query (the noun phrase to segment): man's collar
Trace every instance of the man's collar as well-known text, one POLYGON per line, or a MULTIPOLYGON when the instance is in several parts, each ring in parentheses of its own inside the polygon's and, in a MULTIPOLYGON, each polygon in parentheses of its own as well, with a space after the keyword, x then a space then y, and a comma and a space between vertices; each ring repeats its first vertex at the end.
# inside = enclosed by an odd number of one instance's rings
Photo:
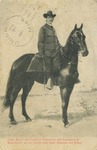
POLYGON ((46 23, 48 25, 52 27, 52 24, 46 23))
POLYGON ((46 23, 45 25, 50 29, 54 29, 52 28, 54 27, 46 23))

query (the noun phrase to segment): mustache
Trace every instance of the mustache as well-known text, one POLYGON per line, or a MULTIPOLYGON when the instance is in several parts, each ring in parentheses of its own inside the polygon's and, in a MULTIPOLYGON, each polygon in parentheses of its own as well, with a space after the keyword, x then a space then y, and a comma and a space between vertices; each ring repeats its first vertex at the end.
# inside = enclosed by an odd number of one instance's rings
POLYGON ((51 21, 53 22, 53 20, 48 20, 51 21))

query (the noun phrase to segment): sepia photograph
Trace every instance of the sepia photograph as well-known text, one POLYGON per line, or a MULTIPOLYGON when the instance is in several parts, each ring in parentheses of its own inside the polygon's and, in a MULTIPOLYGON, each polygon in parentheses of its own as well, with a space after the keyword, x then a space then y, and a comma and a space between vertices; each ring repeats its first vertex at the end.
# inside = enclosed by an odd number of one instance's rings
POLYGON ((52 149, 61 150, 97 150, 97 0, 53 0, 0 0, 0 74, 0 116, 0 150, 54 150, 52 149))

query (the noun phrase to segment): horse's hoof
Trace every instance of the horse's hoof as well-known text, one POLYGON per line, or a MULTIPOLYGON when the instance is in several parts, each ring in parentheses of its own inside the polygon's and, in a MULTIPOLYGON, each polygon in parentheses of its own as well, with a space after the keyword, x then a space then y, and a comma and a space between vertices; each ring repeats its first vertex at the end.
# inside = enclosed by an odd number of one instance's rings
POLYGON ((75 84, 79 84, 80 82, 80 80, 78 78, 75 82, 75 84))
POLYGON ((70 124, 66 125, 64 123, 64 127, 67 128, 71 125, 70 124))
POLYGON ((65 122, 67 123, 64 123, 64 127, 67 128, 70 126, 69 122, 65 122))
POLYGON ((31 121, 31 118, 27 118, 26 121, 29 122, 31 121))
POLYGON ((12 125, 16 125, 17 123, 15 120, 14 121, 10 121, 11 126, 12 125))

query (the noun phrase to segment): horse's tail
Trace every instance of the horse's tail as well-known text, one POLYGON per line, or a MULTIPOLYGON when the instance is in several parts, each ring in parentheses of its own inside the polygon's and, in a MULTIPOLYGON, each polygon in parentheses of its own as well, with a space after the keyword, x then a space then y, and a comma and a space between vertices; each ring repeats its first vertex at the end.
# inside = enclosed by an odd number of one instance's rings
POLYGON ((13 74, 12 69, 11 67, 11 71, 10 71, 8 80, 6 88, 6 92, 3 104, 3 110, 4 110, 8 107, 10 106, 10 97, 13 87, 13 81, 12 83, 13 79, 13 74))

